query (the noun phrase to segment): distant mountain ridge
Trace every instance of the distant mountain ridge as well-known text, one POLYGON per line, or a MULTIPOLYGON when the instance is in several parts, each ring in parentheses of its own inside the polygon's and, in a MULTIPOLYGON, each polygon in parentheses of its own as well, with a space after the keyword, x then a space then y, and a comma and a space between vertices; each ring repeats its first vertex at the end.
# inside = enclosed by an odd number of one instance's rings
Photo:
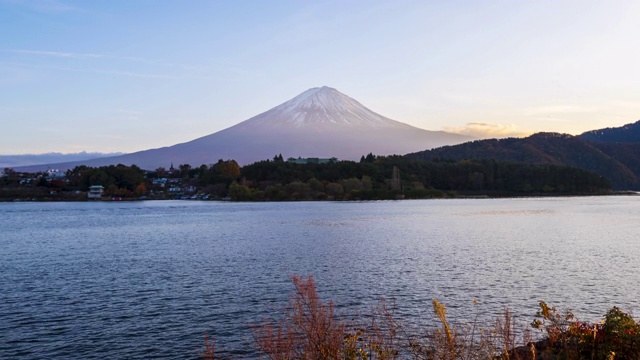
MULTIPOLYGON (((418 128, 387 118, 372 111, 357 101, 332 88, 324 86, 310 89, 284 103, 229 128, 185 143, 113 157, 77 162, 46 165, 64 169, 82 165, 95 167, 114 164, 135 165, 150 170, 175 164, 189 164, 193 166, 213 164, 219 159, 233 159, 242 165, 271 158, 279 153, 286 157, 335 157, 342 160, 359 160, 361 156, 370 153, 381 155, 401 154, 473 140, 468 136, 440 131, 430 131, 418 128)), ((44 168, 35 166, 20 169, 27 171, 38 171, 44 168)))
POLYGON ((52 153, 36 154, 4 155, 0 155, 0 169, 7 168, 11 168, 23 166, 45 164, 57 163, 74 161, 78 161, 122 155, 124 153, 109 153, 87 152, 71 153, 63 154, 65 153, 50 152, 52 153))
POLYGON ((586 140, 580 136, 554 133, 538 133, 525 138, 515 138, 480 140, 453 146, 448 146, 405 155, 411 159, 436 160, 491 159, 498 160, 531 163, 544 163, 564 165, 580 168, 593 172, 607 179, 614 189, 621 190, 633 189, 640 190, 640 142, 620 144, 612 143, 598 143, 586 140))

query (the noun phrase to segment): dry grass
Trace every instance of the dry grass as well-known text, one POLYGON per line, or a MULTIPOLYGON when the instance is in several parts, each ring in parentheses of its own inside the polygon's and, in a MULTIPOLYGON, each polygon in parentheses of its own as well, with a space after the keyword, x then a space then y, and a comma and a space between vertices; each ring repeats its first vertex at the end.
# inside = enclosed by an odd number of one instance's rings
POLYGON ((215 341, 210 341, 208 335, 205 335, 205 350, 203 354, 203 358, 206 360, 213 360, 216 358, 215 353, 215 341))
MULTIPOLYGON (((448 321, 446 307, 436 299, 432 301, 434 318, 438 326, 421 332, 409 331, 395 319, 392 306, 382 301, 374 308, 369 316, 361 317, 362 324, 347 323, 338 319, 333 302, 324 303, 318 295, 313 277, 303 278, 292 276, 294 290, 284 316, 281 320, 266 320, 252 327, 257 350, 266 358, 274 360, 313 359, 383 360, 402 359, 429 360, 533 360, 556 359, 640 359, 640 325, 628 315, 615 308, 608 313, 602 326, 576 321, 570 312, 561 313, 542 302, 533 327, 542 330, 546 339, 533 343, 529 329, 517 333, 511 311, 505 308, 502 315, 486 328, 480 328, 477 318, 467 323, 458 324, 448 321)), ((215 344, 206 338, 204 358, 211 360, 216 359, 215 344)))
POLYGON ((346 335, 345 325, 336 319, 333 302, 323 303, 317 293, 314 279, 310 275, 306 280, 294 275, 292 279, 295 289, 290 304, 290 308, 284 320, 277 322, 271 320, 253 327, 257 347, 272 360, 299 359, 342 359, 343 346, 346 335))
MULTIPOLYGON (((516 345, 511 314, 507 309, 503 319, 498 319, 492 331, 478 331, 477 320, 471 324, 455 325, 448 322, 445 305, 433 299, 433 312, 440 325, 436 330, 427 331, 419 337, 404 327, 394 318, 393 307, 382 300, 360 324, 347 324, 337 318, 333 302, 324 303, 317 293, 315 282, 312 275, 305 279, 293 275, 294 290, 283 319, 278 321, 271 319, 252 326, 256 347, 266 358, 274 360, 306 359, 342 359, 357 360, 374 359, 383 360, 402 359, 447 360, 512 359, 510 350, 516 345)), ((210 360, 215 359, 215 344, 206 339, 204 358, 210 360)))

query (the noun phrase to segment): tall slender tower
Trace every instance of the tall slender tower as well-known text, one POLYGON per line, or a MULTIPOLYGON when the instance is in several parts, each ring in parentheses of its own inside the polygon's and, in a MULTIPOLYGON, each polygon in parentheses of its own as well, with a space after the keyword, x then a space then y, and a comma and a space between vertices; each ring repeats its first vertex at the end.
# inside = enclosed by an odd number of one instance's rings
POLYGON ((392 172, 392 177, 390 185, 391 186, 391 190, 401 190, 400 169, 396 166, 394 166, 392 172))

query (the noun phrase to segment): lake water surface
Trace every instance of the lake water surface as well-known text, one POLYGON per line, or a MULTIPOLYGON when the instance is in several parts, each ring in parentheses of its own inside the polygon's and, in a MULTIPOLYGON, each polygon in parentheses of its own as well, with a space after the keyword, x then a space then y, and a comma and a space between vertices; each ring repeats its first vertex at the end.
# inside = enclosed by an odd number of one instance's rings
POLYGON ((236 357, 251 357, 253 346, 249 325, 285 306, 291 288, 291 274, 314 274, 321 296, 333 299, 343 314, 366 311, 381 298, 396 300, 396 315, 410 326, 419 326, 429 319, 432 298, 446 304, 453 319, 480 315, 490 318, 507 306, 524 322, 531 322, 539 300, 574 311, 582 320, 599 319, 614 304, 637 316, 640 309, 640 197, 579 197, 555 198, 357 202, 235 203, 173 201, 92 203, 0 203, 0 359, 33 358, 197 358, 203 349, 205 332, 216 339, 217 347, 236 357))

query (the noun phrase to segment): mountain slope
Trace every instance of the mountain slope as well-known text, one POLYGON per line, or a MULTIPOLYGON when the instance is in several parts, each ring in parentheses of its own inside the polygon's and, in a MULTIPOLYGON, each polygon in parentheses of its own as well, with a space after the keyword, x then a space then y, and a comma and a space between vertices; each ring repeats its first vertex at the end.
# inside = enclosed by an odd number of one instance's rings
MULTIPOLYGON (((270 158, 279 153, 286 157, 334 157, 345 160, 355 160, 370 152, 380 155, 400 154, 473 140, 467 136, 439 131, 427 131, 387 118, 372 111, 353 99, 332 88, 322 87, 310 89, 282 104, 227 129, 184 143, 162 148, 143 151, 110 158, 53 165, 59 168, 72 168, 78 165, 98 166, 121 163, 127 165, 135 164, 144 169, 152 169, 186 163, 196 166, 215 163, 219 159, 233 159, 242 165, 270 158)), ((25 170, 38 170, 34 166, 25 170)))
POLYGON ((616 144, 599 144, 590 142, 578 137, 569 135, 552 133, 538 133, 520 140, 516 138, 481 140, 454 146, 449 146, 405 155, 409 158, 428 160, 490 159, 531 163, 543 163, 567 165, 591 171, 608 179, 614 189, 640 189, 640 156, 628 157, 625 162, 621 158, 626 151, 634 151, 640 147, 630 148, 624 148, 616 144))
POLYGON ((613 128, 607 128, 589 131, 579 135, 582 139, 595 142, 614 142, 627 143, 640 142, 640 121, 625 125, 621 127, 613 128))

